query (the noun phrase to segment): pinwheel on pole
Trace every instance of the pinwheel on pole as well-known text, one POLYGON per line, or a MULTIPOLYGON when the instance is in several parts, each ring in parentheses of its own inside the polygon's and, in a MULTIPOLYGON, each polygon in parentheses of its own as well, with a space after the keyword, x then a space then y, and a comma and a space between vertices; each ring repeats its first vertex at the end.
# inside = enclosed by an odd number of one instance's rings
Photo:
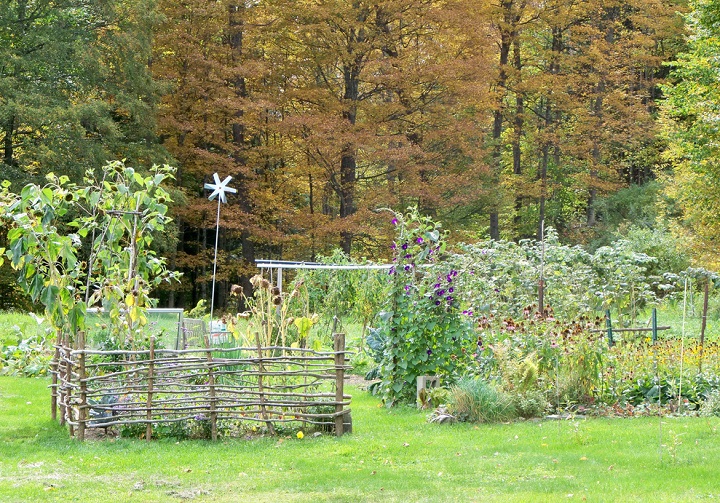
POLYGON ((221 182, 217 173, 213 173, 214 183, 208 183, 204 184, 204 188, 208 190, 213 190, 208 199, 211 201, 217 197, 218 201, 216 224, 215 246, 213 266, 212 286, 211 297, 210 326, 210 330, 212 331, 213 316, 217 263, 218 240, 219 234, 219 223, 221 203, 227 203, 226 193, 237 193, 236 189, 227 186, 232 179, 229 175, 221 182))

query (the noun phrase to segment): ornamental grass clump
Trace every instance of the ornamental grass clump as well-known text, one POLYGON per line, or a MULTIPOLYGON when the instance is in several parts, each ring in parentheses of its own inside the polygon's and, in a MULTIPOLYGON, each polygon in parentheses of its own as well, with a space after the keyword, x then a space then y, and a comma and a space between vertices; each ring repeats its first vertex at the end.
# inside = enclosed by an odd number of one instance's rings
POLYGON ((447 402, 447 411, 460 422, 476 422, 487 423, 508 421, 517 418, 517 412, 511 396, 492 384, 477 378, 462 377, 450 390, 447 402))

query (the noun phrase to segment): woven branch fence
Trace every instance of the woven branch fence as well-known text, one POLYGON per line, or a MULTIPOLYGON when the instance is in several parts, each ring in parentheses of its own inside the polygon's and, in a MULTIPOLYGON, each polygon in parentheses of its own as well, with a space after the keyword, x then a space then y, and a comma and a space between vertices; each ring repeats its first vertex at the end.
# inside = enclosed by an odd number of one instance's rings
POLYGON ((343 394, 344 373, 349 369, 344 334, 334 334, 334 350, 329 352, 283 347, 261 347, 258 338, 256 347, 217 348, 213 347, 180 350, 156 349, 154 338, 150 338, 150 349, 137 351, 100 351, 85 348, 84 334, 79 333, 74 345, 63 343, 57 344, 52 367, 52 417, 69 426, 70 435, 84 441, 88 429, 116 426, 146 425, 145 438, 151 440, 156 425, 187 421, 202 421, 209 426, 211 439, 217 440, 218 425, 227 420, 265 425, 269 433, 274 434, 276 425, 282 423, 309 425, 333 431, 339 436, 351 428, 350 409, 350 396, 343 394))

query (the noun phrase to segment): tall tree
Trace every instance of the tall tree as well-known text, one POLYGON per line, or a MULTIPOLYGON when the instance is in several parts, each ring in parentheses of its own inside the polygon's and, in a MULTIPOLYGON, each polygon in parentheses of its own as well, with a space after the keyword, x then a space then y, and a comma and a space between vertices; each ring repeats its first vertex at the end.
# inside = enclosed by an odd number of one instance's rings
POLYGON ((85 168, 100 166, 107 158, 124 157, 131 161, 160 160, 162 153, 156 149, 154 138, 154 101, 156 92, 148 72, 154 8, 152 0, 133 0, 98 2, 79 0, 1 0, 0 5, 0 143, 3 175, 22 182, 30 176, 53 170, 78 178, 85 168))
POLYGON ((699 0, 690 2, 692 12, 687 16, 691 33, 688 50, 680 55, 674 65, 672 74, 673 82, 663 88, 668 98, 662 105, 663 125, 668 144, 665 154, 671 165, 671 171, 664 177, 666 193, 671 202, 666 211, 674 223, 673 230, 681 237, 700 264, 714 268, 718 268, 718 244, 720 240, 720 207, 717 195, 720 184, 720 155, 717 119, 720 108, 720 89, 717 84, 717 60, 720 55, 720 2, 713 0, 699 0))

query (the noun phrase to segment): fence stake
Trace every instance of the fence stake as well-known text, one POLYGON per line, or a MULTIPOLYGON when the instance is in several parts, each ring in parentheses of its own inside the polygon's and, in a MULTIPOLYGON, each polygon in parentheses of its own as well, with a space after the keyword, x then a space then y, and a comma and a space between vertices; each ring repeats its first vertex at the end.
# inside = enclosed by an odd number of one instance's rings
POLYGON ((211 435, 211 439, 215 442, 217 439, 217 422, 216 399, 216 393, 213 367, 212 369, 213 355, 211 350, 210 339, 211 336, 206 334, 205 338, 206 342, 208 369, 208 383, 210 407, 211 435))
POLYGON ((72 385, 72 379, 73 369, 71 352, 72 350, 71 344, 69 340, 69 334, 67 337, 67 345, 65 349, 66 361, 66 379, 65 402, 65 410, 67 419, 69 419, 68 423, 70 436, 75 437, 75 430, 72 424, 73 418, 73 410, 71 405, 72 385))
POLYGON ((77 355, 78 363, 78 378, 80 389, 80 402, 78 408, 78 439, 83 442, 85 438, 86 421, 88 413, 87 404, 87 386, 86 377, 85 344, 85 332, 80 330, 77 334, 77 343, 78 347, 82 352, 77 355))
POLYGON ((151 441, 152 435, 152 405, 153 395, 154 373, 155 345, 155 336, 150 336, 149 359, 147 381, 147 406, 146 417, 147 421, 146 426, 146 440, 147 442, 151 441))
POLYGON ((342 436, 344 432, 344 417, 342 404, 344 395, 344 371, 345 349, 345 333, 335 333, 334 338, 335 366, 336 372, 336 395, 335 399, 336 403, 335 430, 336 436, 342 436))
POLYGON ((701 329, 700 337, 699 360, 699 372, 702 372, 702 367, 704 347, 705 333, 707 321, 708 304, 709 296, 709 278, 706 278, 704 289, 704 294, 703 309, 701 329))
POLYGON ((52 420, 57 420, 58 396, 58 376, 60 353, 60 348, 62 333, 61 329, 56 331, 55 351, 50 365, 51 377, 51 414, 52 420))
POLYGON ((258 383, 260 407, 262 416, 266 423, 269 431, 273 435, 275 435, 273 423, 270 421, 265 404, 266 399, 264 394, 263 383, 264 366, 262 362, 263 354, 259 334, 255 333, 258 353, 258 383))
POLYGON ((608 346, 611 347, 614 345, 613 335, 610 310, 608 310, 610 309, 606 310, 606 322, 608 341, 608 346))

